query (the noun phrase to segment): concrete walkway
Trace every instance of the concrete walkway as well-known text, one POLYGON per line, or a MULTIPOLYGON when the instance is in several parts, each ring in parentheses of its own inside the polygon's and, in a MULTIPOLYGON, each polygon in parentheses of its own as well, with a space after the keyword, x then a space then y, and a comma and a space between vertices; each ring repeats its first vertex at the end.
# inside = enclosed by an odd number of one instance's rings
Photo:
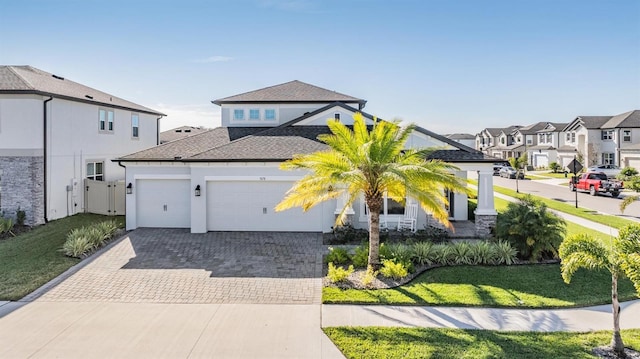
MULTIPOLYGON (((476 329, 513 331, 538 331, 542 332, 561 331, 576 331, 611 330, 612 326, 612 315, 611 305, 605 305, 581 308, 551 310, 479 308, 448 307, 404 306, 322 305, 322 327, 347 326, 421 327, 476 329)), ((622 329, 635 328, 640 328, 640 300, 621 303, 621 325, 622 329)))

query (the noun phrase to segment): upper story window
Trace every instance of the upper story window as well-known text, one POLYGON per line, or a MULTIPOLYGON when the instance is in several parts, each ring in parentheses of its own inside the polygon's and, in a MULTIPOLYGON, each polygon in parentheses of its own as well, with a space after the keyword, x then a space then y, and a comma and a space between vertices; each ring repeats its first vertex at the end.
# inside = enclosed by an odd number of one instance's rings
POLYGON ((249 120, 251 120, 255 121, 260 120, 260 110, 258 109, 250 109, 249 112, 249 120))
POLYGON ((234 109, 234 113, 233 118, 235 121, 240 121, 245 119, 244 110, 242 109, 234 109))
POLYGON ((114 125, 114 111, 112 110, 99 109, 99 130, 102 131, 113 131, 114 125))
POLYGON ((86 168, 86 178, 91 180, 102 181, 104 180, 104 163, 102 162, 88 162, 86 168))
POLYGON ((528 136, 526 138, 526 143, 529 145, 533 143, 533 138, 528 136))
POLYGON ((631 142, 631 130, 623 130, 622 132, 622 136, 623 142, 631 142))
POLYGON ((552 133, 547 133, 546 136, 546 142, 548 143, 552 143, 553 141, 553 137, 552 133))
POLYGON ((131 119, 132 133, 132 137, 134 138, 138 138, 139 136, 139 115, 137 114, 132 114, 131 119))
POLYGON ((505 144, 505 138, 503 137, 500 138, 500 143, 503 144, 505 144))
POLYGON ((538 142, 540 143, 544 143, 546 139, 546 138, 545 134, 539 134, 538 137, 538 142))
POLYGON ((276 120, 276 113, 275 109, 266 109, 265 112, 265 120, 272 121, 276 120))
POLYGON ((601 131, 601 139, 604 140, 613 140, 613 130, 605 130, 601 131))
POLYGON ((334 115, 334 119, 339 121, 340 119, 340 113, 335 113, 334 115))

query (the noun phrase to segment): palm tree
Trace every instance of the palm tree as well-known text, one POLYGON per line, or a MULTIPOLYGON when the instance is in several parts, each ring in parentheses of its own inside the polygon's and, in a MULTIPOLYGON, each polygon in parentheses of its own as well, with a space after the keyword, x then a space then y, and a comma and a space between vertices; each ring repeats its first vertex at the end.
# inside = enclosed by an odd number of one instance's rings
POLYGON ((527 153, 523 153, 520 157, 517 158, 513 157, 509 158, 509 163, 515 170, 516 168, 516 177, 515 175, 516 183, 516 192, 519 193, 519 178, 521 171, 522 168, 527 165, 528 161, 528 158, 527 153))
POLYGON ((446 226, 451 227, 445 205, 449 204, 443 189, 459 192, 467 191, 465 183, 450 172, 457 170, 456 166, 437 160, 427 160, 427 156, 432 150, 405 149, 405 144, 415 126, 400 127, 398 122, 374 121, 372 129, 368 128, 362 114, 356 112, 352 130, 338 120, 329 120, 328 124, 331 134, 320 135, 318 139, 329 146, 329 150, 296 156, 292 159, 281 164, 280 168, 284 170, 294 170, 301 169, 309 171, 307 175, 295 183, 286 196, 276 207, 277 211, 299 206, 305 211, 324 201, 341 197, 348 198, 336 220, 336 225, 344 225, 347 210, 362 194, 369 211, 369 252, 368 263, 375 267, 379 266, 379 218, 385 196, 403 204, 408 196, 414 198, 424 210, 446 226))
POLYGON ((621 213, 625 213, 624 212, 629 205, 634 202, 640 200, 640 195, 632 195, 624 198, 624 199, 620 204, 620 209, 621 213))
POLYGON ((620 356, 624 357, 624 345, 620 333, 620 326, 619 322, 620 310, 617 287, 619 277, 625 275, 632 281, 638 294, 640 295, 640 225, 629 225, 619 231, 619 236, 613 240, 612 246, 607 246, 600 241, 587 234, 579 234, 568 237, 561 245, 559 251, 561 259, 561 275, 566 283, 570 283, 572 276, 579 268, 594 269, 606 269, 612 274, 612 281, 613 336, 611 343, 612 350, 620 356))

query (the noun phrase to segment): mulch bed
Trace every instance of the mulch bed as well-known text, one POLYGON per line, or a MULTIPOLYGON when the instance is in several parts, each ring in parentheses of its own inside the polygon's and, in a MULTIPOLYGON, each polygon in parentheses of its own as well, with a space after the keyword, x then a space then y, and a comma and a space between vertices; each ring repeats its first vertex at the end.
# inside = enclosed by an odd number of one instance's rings
POLYGON ((13 238, 14 236, 18 236, 20 234, 28 232, 33 228, 29 226, 20 226, 14 225, 14 226, 11 231, 13 233, 0 233, 0 241, 13 238))
POLYGON ((596 357, 607 359, 617 359, 621 358, 632 359, 640 359, 640 352, 633 350, 629 348, 625 348, 626 357, 621 357, 616 354, 610 346, 604 346, 602 347, 595 348, 591 351, 596 357))

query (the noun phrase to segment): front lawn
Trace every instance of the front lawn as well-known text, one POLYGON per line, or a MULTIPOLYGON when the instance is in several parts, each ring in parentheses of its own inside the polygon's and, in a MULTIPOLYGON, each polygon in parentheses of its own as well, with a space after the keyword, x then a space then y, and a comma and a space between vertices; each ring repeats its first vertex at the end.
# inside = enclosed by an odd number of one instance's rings
POLYGON ((28 232, 9 239, 0 241, 0 300, 18 300, 49 281, 80 261, 79 259, 67 257, 60 250, 68 234, 72 229, 116 218, 120 227, 123 227, 124 217, 109 217, 91 214, 78 214, 64 219, 52 221, 45 225, 39 226, 28 232))
MULTIPOLYGON (((549 333, 531 332, 508 332, 477 330, 418 328, 343 327, 334 328, 324 328, 324 332, 337 346, 347 358, 365 358, 369 359, 384 358, 453 358, 509 358, 528 359, 551 358, 594 358, 591 353, 592 348, 610 344, 611 332, 603 331, 584 333, 556 332, 549 333)), ((640 351, 640 329, 622 330, 622 337, 626 346, 640 351)))
MULTIPOLYGON (((500 307, 552 308, 584 306, 609 303, 611 298, 611 277, 608 272, 579 270, 570 284, 565 284, 561 278, 559 264, 534 264, 530 265, 498 266, 459 266, 441 267, 426 271, 407 284, 395 288, 364 290, 323 287, 323 303, 332 304, 377 304, 500 307)), ((635 291, 630 281, 624 277, 619 284, 619 296, 621 300, 636 299, 635 291)))

